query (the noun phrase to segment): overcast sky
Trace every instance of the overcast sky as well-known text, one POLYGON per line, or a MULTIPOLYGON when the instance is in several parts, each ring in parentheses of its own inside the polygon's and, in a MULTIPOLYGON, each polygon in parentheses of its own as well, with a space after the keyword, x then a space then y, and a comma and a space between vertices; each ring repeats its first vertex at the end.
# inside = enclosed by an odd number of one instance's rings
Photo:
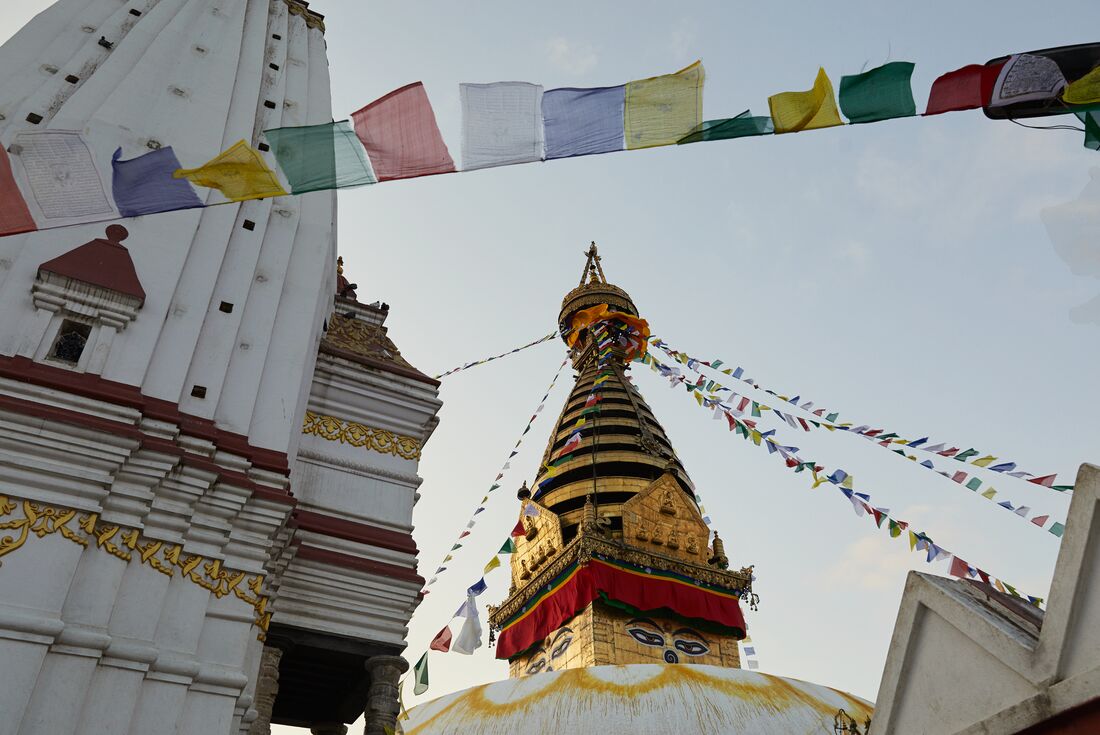
MULTIPOLYGON (((1051 244, 1039 212, 1050 206, 1056 220, 1086 189, 1098 154, 1084 148, 1081 133, 1027 130, 973 111, 785 135, 622 153, 391 183, 340 193, 340 249, 362 300, 390 303, 389 332, 410 362, 431 374, 528 342, 552 330, 562 296, 578 281, 588 241, 598 241, 608 278, 629 292, 656 334, 692 354, 742 365, 761 383, 838 411, 848 420, 989 452, 1037 473, 1059 472, 1069 482, 1081 462, 1100 458, 1095 377, 1100 358, 1100 308, 1081 307, 1100 293, 1098 251, 1051 244)), ((521 80, 556 86, 604 86, 676 70, 698 58, 706 65, 705 118, 766 113, 769 94, 809 88, 819 65, 834 79, 893 60, 912 60, 918 110, 939 73, 1009 53, 1095 40, 1100 8, 1095 2, 902 3, 882 0, 836 4, 595 2, 388 3, 317 0, 310 6, 327 15, 335 119, 406 83, 423 79, 456 162, 460 157, 459 83, 521 80)), ((635 377, 691 475, 735 565, 756 564, 760 610, 745 613, 762 669, 875 698, 907 570, 947 573, 856 514, 839 493, 786 471, 781 462, 743 441, 645 368, 635 377)), ((425 449, 415 533, 427 577, 491 484, 565 353, 559 342, 444 379, 441 425, 425 449)), ((1046 596, 1059 540, 985 499, 858 438, 780 428, 778 438, 824 464, 853 472, 857 488, 952 551, 1034 595, 1046 596)), ((515 486, 530 480, 572 379, 565 374, 466 545, 413 618, 406 657, 415 662, 516 522, 515 486)), ((430 697, 508 676, 487 648, 471 656, 432 654, 430 697)), ((1068 498, 1024 482, 993 476, 1001 496, 1064 518, 1068 498)), ((5 38, 45 3, 37 0, 2 10, 0 37, 5 38)), ((509 583, 504 569, 493 572, 482 604, 503 599, 509 583)), ((1092 186, 1076 212, 1097 212, 1100 186, 1092 186)))

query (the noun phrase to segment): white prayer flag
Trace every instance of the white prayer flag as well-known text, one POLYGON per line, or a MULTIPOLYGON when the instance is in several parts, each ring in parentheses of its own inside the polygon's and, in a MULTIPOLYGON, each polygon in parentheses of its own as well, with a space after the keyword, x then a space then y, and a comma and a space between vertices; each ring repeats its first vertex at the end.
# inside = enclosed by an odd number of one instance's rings
POLYGON ((118 215, 108 196, 109 182, 97 167, 92 150, 79 131, 63 130, 22 131, 14 136, 11 159, 22 179, 23 190, 29 194, 25 199, 35 219, 40 226, 52 227, 114 218, 118 215))
POLYGON ((471 614, 467 614, 465 621, 457 637, 452 645, 451 650, 464 655, 470 655, 482 645, 481 635, 482 629, 477 611, 474 596, 469 595, 465 606, 471 614))
POLYGON ((541 103, 544 87, 524 82, 499 82, 490 84, 461 84, 460 89, 463 117, 463 137, 462 146, 463 170, 469 170, 537 161, 543 158, 544 139, 541 103))

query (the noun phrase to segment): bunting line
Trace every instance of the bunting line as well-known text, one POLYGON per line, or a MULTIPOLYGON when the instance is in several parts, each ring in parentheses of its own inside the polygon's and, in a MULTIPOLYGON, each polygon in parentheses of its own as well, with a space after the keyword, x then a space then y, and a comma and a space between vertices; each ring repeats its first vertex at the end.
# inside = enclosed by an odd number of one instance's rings
POLYGON ((437 380, 455 373, 459 372, 499 359, 554 339, 559 335, 556 330, 534 341, 500 354, 474 361, 452 369, 438 375, 432 377, 437 380))
POLYGON ((460 531, 453 545, 446 554, 425 586, 424 594, 428 593, 430 588, 447 568, 446 564, 452 560, 455 552, 462 548, 462 540, 471 534, 476 522, 477 515, 484 511, 490 496, 493 492, 501 487, 500 482, 507 470, 511 469, 510 460, 518 455, 518 450, 539 415, 545 407, 545 403, 549 396, 569 359, 567 357, 558 367, 549 386, 540 401, 538 405, 485 495, 470 517, 464 529, 460 531))
MULTIPOLYGON (((1015 587, 979 568, 973 566, 942 546, 937 545, 924 531, 916 532, 909 528, 910 523, 889 517, 889 509, 872 506, 870 493, 855 492, 853 476, 839 468, 828 474, 823 466, 799 457, 797 447, 780 445, 774 438, 776 429, 760 432, 753 420, 737 418, 730 410, 724 410, 731 431, 759 447, 765 447, 770 454, 778 453, 787 467, 797 473, 809 470, 812 477, 812 490, 825 482, 834 485, 852 505, 858 517, 866 515, 880 528, 886 525, 892 538, 899 538, 903 532, 908 534, 911 551, 918 550, 927 552, 926 562, 953 560, 948 573, 963 578, 979 578, 1002 592, 1024 600, 1037 607, 1041 607, 1043 599, 1020 593, 1015 587)), ((639 362, 647 362, 654 372, 662 373, 670 368, 649 355, 648 360, 640 357, 639 362)), ((700 396, 696 398, 700 406, 705 406, 700 396)))
MULTIPOLYGON (((707 381, 696 367, 689 368, 699 376, 697 383, 691 383, 677 369, 661 365, 658 369, 670 382, 673 388, 677 384, 683 384, 703 407, 732 411, 739 417, 751 406, 751 416, 758 417, 765 411, 771 411, 793 428, 807 430, 822 428, 832 431, 843 430, 844 427, 811 419, 797 419, 761 402, 754 401, 745 396, 741 396, 727 388, 712 381, 707 381), (736 405, 727 406, 716 393, 730 390, 729 402, 736 405), (712 393, 709 397, 704 395, 703 390, 712 393)), ((1049 528, 1045 528, 1051 514, 1034 511, 1028 506, 1021 504, 1017 506, 1002 496, 997 501, 998 491, 990 486, 981 491, 980 495, 1043 530, 1060 537, 1064 528, 1064 523, 1054 522, 1049 528)), ((919 465, 975 492, 983 487, 982 479, 968 476, 966 472, 957 471, 952 474, 937 469, 930 459, 924 459, 919 465)), ((914 455, 907 455, 900 449, 890 450, 915 462, 919 459, 914 455)), ((653 345, 673 358, 667 346, 653 345)), ((889 439, 878 442, 882 446, 889 446, 889 439)))
MULTIPOLYGON (((838 430, 863 436, 886 448, 894 445, 915 449, 982 468, 1042 486, 1058 492, 1071 492, 1074 486, 1055 484, 1057 474, 1039 476, 1017 469, 1017 463, 1001 459, 973 448, 962 450, 958 447, 947 448, 945 443, 931 444, 929 437, 914 439, 903 438, 895 432, 882 429, 873 429, 868 425, 855 426, 850 422, 838 423, 840 413, 823 408, 814 408, 814 401, 803 401, 800 406, 801 394, 789 397, 765 387, 750 377, 744 377, 745 371, 742 367, 719 369, 725 362, 719 359, 702 361, 674 348, 659 337, 651 337, 651 342, 676 361, 686 366, 694 372, 700 373, 699 366, 704 366, 784 401, 812 415, 817 419, 801 419, 796 417, 792 420, 802 424, 809 420, 833 430, 838 430)), ((719 389, 731 390, 711 381, 706 386, 714 384, 715 388, 706 392, 715 392, 719 389)), ((793 426, 793 422, 777 412, 793 426)))

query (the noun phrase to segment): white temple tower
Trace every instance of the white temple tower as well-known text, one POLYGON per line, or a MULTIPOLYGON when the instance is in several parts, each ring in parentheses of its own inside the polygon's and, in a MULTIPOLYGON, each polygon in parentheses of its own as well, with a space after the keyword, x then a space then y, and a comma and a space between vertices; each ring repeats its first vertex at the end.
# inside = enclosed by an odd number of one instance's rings
MULTIPOLYGON (((273 720, 335 732, 367 710, 367 732, 381 734, 393 721, 405 628, 421 589, 410 525, 420 450, 436 424, 436 383, 404 362, 382 326, 389 308, 358 304, 352 286, 336 272, 336 193, 320 192, 0 237, 0 726, 0 735, 44 733, 260 733, 273 720)), ((66 130, 82 132, 100 162, 121 146, 124 159, 170 144, 184 165, 199 165, 242 138, 265 152, 262 130, 332 121, 323 19, 299 0, 58 0, 0 48, 0 143, 16 157, 13 138, 22 131, 66 130)))

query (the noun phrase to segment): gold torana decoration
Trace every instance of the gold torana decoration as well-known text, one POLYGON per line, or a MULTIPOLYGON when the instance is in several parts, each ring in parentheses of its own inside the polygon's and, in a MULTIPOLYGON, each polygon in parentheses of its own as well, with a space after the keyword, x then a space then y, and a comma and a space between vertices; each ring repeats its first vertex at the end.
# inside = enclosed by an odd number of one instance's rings
POLYGON ((0 536, 0 558, 23 547, 33 534, 39 538, 56 534, 83 547, 88 547, 90 543, 127 562, 135 559, 172 578, 178 568, 182 577, 206 589, 219 598, 232 594, 251 606, 256 614, 255 625, 260 628, 258 639, 263 641, 272 615, 266 609, 270 599, 261 593, 264 576, 223 568, 220 561, 185 552, 182 546, 146 538, 136 529, 101 522, 97 513, 82 513, 73 509, 53 506, 25 499, 19 501, 0 494, 0 518, 12 516, 12 520, 0 521, 0 530, 12 530, 16 534, 0 536))
POLYGON ((328 327, 322 339, 322 345, 383 363, 390 363, 409 370, 417 370, 401 356, 400 351, 389 337, 385 326, 370 323, 362 319, 334 313, 328 318, 328 327))
POLYGON ((408 460, 418 460, 421 455, 421 442, 413 437, 401 435, 385 430, 372 428, 355 422, 349 422, 335 417, 317 414, 307 410, 303 424, 302 433, 315 436, 325 440, 344 443, 385 454, 392 454, 408 460))

